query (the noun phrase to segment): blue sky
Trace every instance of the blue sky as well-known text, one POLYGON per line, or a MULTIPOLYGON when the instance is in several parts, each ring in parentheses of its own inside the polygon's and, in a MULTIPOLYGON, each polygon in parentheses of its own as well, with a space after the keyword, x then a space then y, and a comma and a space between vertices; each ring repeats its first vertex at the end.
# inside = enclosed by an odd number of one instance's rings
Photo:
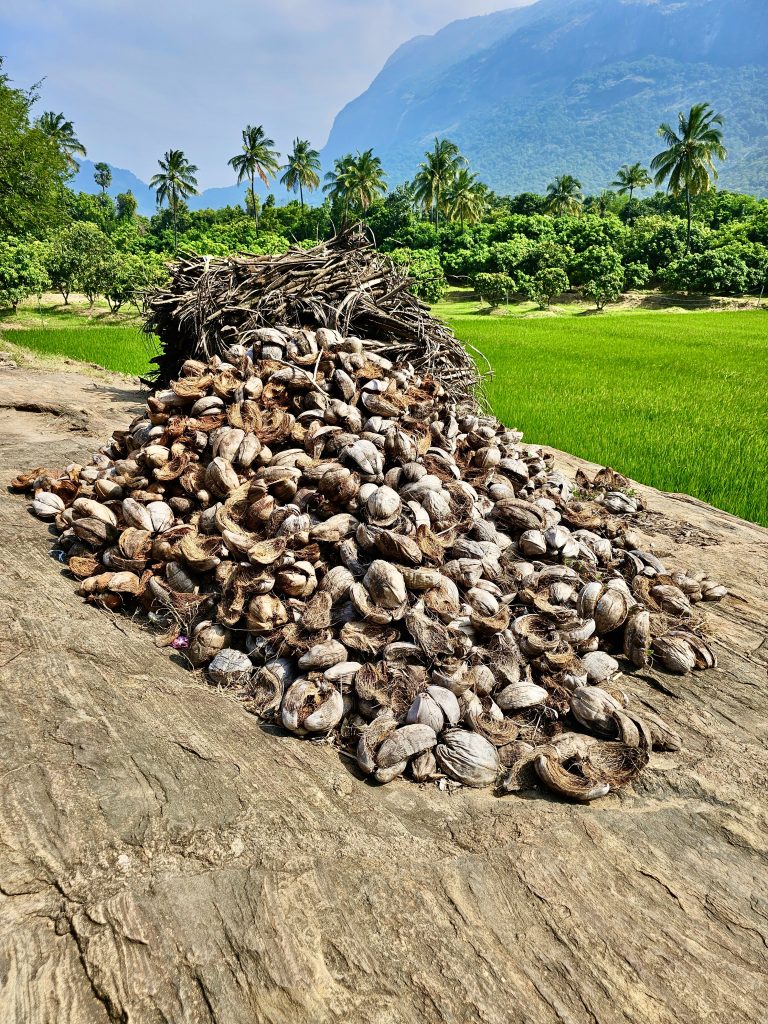
POLYGON ((434 32, 455 19, 511 7, 528 0, 264 0, 2 0, 0 7, 0 53, 6 57, 5 70, 18 86, 27 86, 43 78, 40 109, 62 110, 73 121, 90 158, 130 169, 146 180, 154 173, 157 158, 168 148, 182 148, 198 167, 200 188, 231 183, 226 161, 237 150, 242 126, 262 123, 284 153, 295 136, 309 137, 318 149, 325 143, 334 116, 343 105, 365 89, 396 46, 415 35, 434 32))

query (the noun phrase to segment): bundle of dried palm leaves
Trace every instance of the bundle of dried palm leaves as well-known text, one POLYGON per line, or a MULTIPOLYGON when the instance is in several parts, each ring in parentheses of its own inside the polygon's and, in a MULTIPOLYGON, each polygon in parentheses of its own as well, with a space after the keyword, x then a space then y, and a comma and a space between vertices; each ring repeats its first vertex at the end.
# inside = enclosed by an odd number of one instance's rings
POLYGON ((159 336, 162 348, 153 382, 163 386, 177 377, 180 367, 189 357, 206 361, 228 350, 236 342, 247 347, 254 331, 277 324, 298 328, 332 328, 345 337, 356 336, 365 340, 366 350, 385 354, 394 361, 409 361, 418 372, 431 372, 438 376, 449 395, 466 398, 469 393, 479 397, 483 374, 462 344, 442 322, 431 316, 426 306, 409 291, 409 280, 386 256, 379 254, 358 227, 308 250, 294 248, 284 254, 263 256, 241 255, 224 258, 185 256, 173 265, 170 286, 148 294, 146 330, 159 336))

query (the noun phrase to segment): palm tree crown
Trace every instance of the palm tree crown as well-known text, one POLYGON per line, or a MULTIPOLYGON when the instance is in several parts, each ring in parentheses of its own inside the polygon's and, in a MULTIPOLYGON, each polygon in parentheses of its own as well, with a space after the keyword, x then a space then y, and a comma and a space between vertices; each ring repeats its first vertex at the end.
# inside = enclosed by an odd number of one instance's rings
POLYGON ((375 198, 386 193, 386 177, 380 158, 373 155, 372 148, 358 153, 349 166, 347 181, 347 186, 353 201, 364 214, 375 198))
POLYGON ((415 197, 425 211, 435 211, 436 226, 439 227, 440 210, 444 209, 444 197, 454 183, 460 169, 467 164, 457 145, 449 140, 435 138, 433 149, 425 154, 425 159, 420 165, 414 181, 415 197))
POLYGON ((385 174, 379 157, 374 156, 371 148, 354 156, 347 154, 335 160, 333 170, 326 174, 323 190, 331 200, 342 204, 342 226, 346 225, 347 215, 351 207, 363 216, 375 198, 386 193, 385 174))
POLYGON ((653 180, 646 169, 639 162, 631 165, 626 164, 621 167, 617 173, 616 178, 610 185, 616 189, 619 195, 628 195, 631 202, 635 190, 643 190, 652 184, 653 180))
POLYGON ((64 114, 49 111, 42 114, 37 121, 38 128, 52 140, 65 157, 69 170, 74 173, 80 168, 75 156, 85 157, 87 153, 86 149, 75 135, 73 122, 65 119, 64 114))
POLYGON ((457 173, 454 181, 449 187, 445 195, 445 203, 450 221, 459 221, 462 227, 467 222, 471 223, 479 221, 482 217, 487 204, 485 186, 479 182, 476 174, 470 172, 468 168, 462 166, 457 173))
POLYGON ((578 214, 581 210, 583 203, 583 196, 581 182, 572 175, 563 175, 556 178, 548 187, 546 197, 546 209, 555 215, 578 214))
POLYGON ((198 169, 196 165, 190 164, 182 150, 168 150, 158 162, 161 171, 149 181, 149 187, 155 190, 159 208, 167 200, 172 214, 174 234, 174 250, 177 244, 177 215, 180 202, 192 195, 197 195, 197 180, 194 175, 198 169))
POLYGON ((725 160, 728 152, 723 144, 724 117, 716 114, 709 104, 703 103, 692 106, 687 116, 681 111, 678 116, 678 130, 664 122, 657 131, 668 147, 651 160, 651 168, 655 173, 655 184, 660 185, 667 181, 667 189, 675 196, 685 195, 688 227, 687 232, 687 248, 690 249, 691 229, 691 197, 710 191, 718 175, 713 159, 725 160))
POLYGON ((280 180, 287 189, 294 192, 299 191, 302 210, 304 207, 303 191, 305 187, 309 191, 316 189, 319 185, 320 156, 317 150, 312 149, 309 140, 294 139, 293 149, 284 168, 285 172, 280 180))
POLYGON ((263 127, 247 125, 242 131, 242 150, 227 162, 236 171, 238 184, 247 178, 249 182, 251 203, 254 216, 258 223, 258 214, 254 186, 256 175, 267 186, 280 169, 279 154, 274 148, 274 140, 266 137, 263 127))

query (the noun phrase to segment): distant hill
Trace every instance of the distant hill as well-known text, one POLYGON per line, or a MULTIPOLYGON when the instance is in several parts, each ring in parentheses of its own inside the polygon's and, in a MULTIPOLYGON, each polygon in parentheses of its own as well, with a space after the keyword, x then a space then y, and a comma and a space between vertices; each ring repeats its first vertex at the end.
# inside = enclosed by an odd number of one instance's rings
MULTIPOLYGON (((137 200, 139 213, 146 216, 152 216, 156 211, 155 193, 148 185, 129 170, 114 167, 110 164, 113 180, 108 192, 113 198, 123 192, 132 191, 137 200)), ((205 189, 200 195, 190 197, 188 205, 191 210, 209 209, 218 209, 228 206, 245 205, 246 184, 234 185, 205 189)), ((85 159, 80 162, 80 168, 71 181, 70 186, 73 190, 96 194, 101 191, 94 181, 95 162, 85 159)), ((292 197, 280 185, 272 189, 278 201, 282 202, 292 197)), ((268 190, 258 181, 256 191, 263 199, 268 190)))
POLYGON ((413 175, 425 149, 437 134, 457 141, 485 182, 499 192, 542 191, 557 173, 574 173, 591 192, 607 186, 621 163, 648 160, 659 150, 656 127, 693 103, 706 100, 726 116, 726 134, 730 156, 721 173, 721 186, 768 195, 768 4, 763 0, 541 0, 533 5, 451 23, 432 37, 418 37, 398 48, 366 91, 338 114, 323 153, 324 164, 345 152, 371 147, 382 157, 391 185, 413 175))
MULTIPOLYGON (((112 184, 108 190, 108 194, 114 198, 120 193, 131 191, 137 200, 139 213, 150 217, 156 210, 155 193, 140 179, 131 171, 109 165, 112 172, 112 184)), ((95 194, 101 191, 94 181, 94 173, 95 163, 89 159, 80 160, 80 168, 69 183, 70 187, 75 191, 80 191, 95 194)))

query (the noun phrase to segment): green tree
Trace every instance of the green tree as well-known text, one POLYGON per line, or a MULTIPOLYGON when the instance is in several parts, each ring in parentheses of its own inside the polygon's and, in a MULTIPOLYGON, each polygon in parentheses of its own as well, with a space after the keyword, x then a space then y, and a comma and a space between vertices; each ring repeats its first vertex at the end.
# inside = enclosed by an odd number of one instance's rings
POLYGON ((304 209, 303 189, 311 191, 317 188, 320 183, 319 171, 321 166, 319 152, 312 148, 308 140, 297 139, 294 140, 292 153, 288 157, 288 161, 284 168, 285 172, 279 181, 290 191, 294 192, 299 191, 301 208, 304 209))
POLYGON ((118 194, 116 198, 116 213, 118 220, 125 221, 131 221, 135 218, 138 204, 136 199, 131 190, 126 191, 128 192, 118 194))
POLYGON ((627 195, 631 203, 635 190, 642 191, 653 184, 653 180, 646 169, 639 162, 631 165, 626 164, 621 167, 617 173, 616 178, 610 185, 617 190, 619 195, 627 195))
POLYGON ((328 196, 334 206, 340 206, 342 215, 341 226, 343 230, 346 226, 350 200, 350 189, 349 185, 354 158, 351 153, 335 159, 333 169, 325 174, 325 183, 323 190, 328 196))
POLYGON ((3 71, 3 61, 0 57, 0 235, 19 237, 27 235, 40 235, 62 223, 66 213, 66 189, 64 183, 69 171, 65 156, 58 147, 51 145, 50 140, 37 123, 31 121, 31 109, 36 101, 35 92, 11 88, 3 71))
POLYGON ((624 285, 624 270, 620 254, 609 247, 595 245, 587 249, 572 260, 573 274, 576 281, 582 285, 585 296, 595 302, 597 309, 602 310, 607 303, 618 300, 624 285))
POLYGON ((87 154, 86 149, 76 136, 73 122, 66 119, 63 113, 56 113, 49 111, 40 115, 37 124, 46 137, 53 142, 58 150, 63 154, 70 172, 75 172, 80 168, 75 156, 85 157, 87 154))
POLYGON ((485 186, 477 180, 477 175, 470 172, 468 168, 462 167, 457 172, 454 180, 449 186, 445 194, 445 204, 449 221, 459 222, 463 231, 465 223, 471 224, 481 220, 487 204, 485 186))
POLYGON ((556 178, 548 187, 546 197, 546 208, 548 212, 555 215, 572 214, 576 215, 580 213, 584 200, 581 182, 572 175, 563 175, 556 178))
POLYGON ((473 285, 476 293, 494 309, 509 302, 509 295, 515 292, 517 287, 515 280, 509 275, 502 273, 478 273, 473 280, 473 285))
POLYGON ((403 267, 411 280, 411 291, 420 298, 429 303, 438 302, 443 296, 447 288, 447 284, 440 260, 440 254, 437 249, 415 250, 401 248, 394 251, 391 255, 394 265, 403 267))
POLYGON ((94 180, 98 187, 102 189, 104 195, 112 183, 112 173, 108 164, 104 162, 99 162, 94 165, 94 180))
POLYGON ((531 300, 537 302, 541 310, 549 308, 553 298, 569 289, 569 280, 565 270, 553 266, 552 268, 543 268, 527 281, 525 290, 531 300))
POLYGON ((41 242, 37 241, 26 242, 11 238, 0 242, 0 307, 11 307, 15 314, 19 303, 32 294, 40 294, 49 285, 45 264, 45 248, 41 242))
POLYGON ((435 138, 433 150, 425 153, 425 159, 420 165, 414 180, 415 197, 424 211, 430 214, 434 210, 436 227, 439 227, 440 214, 444 209, 445 197, 455 182, 459 171, 466 163, 455 143, 447 139, 435 138))
POLYGON ((113 248, 108 237, 96 224, 84 220, 72 224, 56 233, 49 242, 46 265, 48 276, 53 287, 63 295, 65 305, 72 291, 81 290, 89 296, 92 305, 96 295, 102 292, 107 280, 108 265, 113 253, 113 248))
POLYGON ((251 212, 258 226, 258 209, 254 187, 256 175, 267 187, 280 168, 279 159, 280 155, 274 148, 274 140, 266 137, 263 127, 247 125, 242 131, 242 150, 227 162, 237 174, 237 184, 248 178, 251 212))
POLYGON ((114 251, 104 263, 103 272, 103 292, 112 313, 117 313, 124 304, 134 300, 137 294, 146 284, 147 276, 144 259, 136 254, 114 251))
POLYGON ((149 187, 155 190, 159 208, 167 199, 172 216, 174 240, 174 252, 178 247, 178 239, 177 220, 180 203, 190 196, 197 194, 197 180, 194 175, 198 168, 194 165, 190 164, 182 150, 168 150, 158 162, 161 170, 149 181, 149 187))
POLYGON ((690 251, 692 211, 692 197, 708 192, 719 175, 714 164, 714 159, 723 160, 727 159, 727 151, 723 143, 723 117, 713 111, 709 104, 703 103, 692 106, 687 116, 681 111, 678 116, 678 131, 665 122, 657 130, 668 147, 651 160, 651 168, 655 173, 655 183, 660 187, 666 180, 668 191, 676 197, 683 195, 685 199, 687 226, 686 252, 690 251))
POLYGON ((358 152, 349 165, 347 176, 347 187, 352 203, 359 213, 365 215, 372 202, 386 193, 386 178, 380 158, 373 155, 373 150, 369 149, 362 152, 358 152))
POLYGON ((748 290, 751 282, 750 270, 744 258, 745 253, 739 245, 729 245, 703 253, 690 253, 670 264, 662 273, 662 279, 665 286, 675 291, 713 295, 742 295, 748 290))

